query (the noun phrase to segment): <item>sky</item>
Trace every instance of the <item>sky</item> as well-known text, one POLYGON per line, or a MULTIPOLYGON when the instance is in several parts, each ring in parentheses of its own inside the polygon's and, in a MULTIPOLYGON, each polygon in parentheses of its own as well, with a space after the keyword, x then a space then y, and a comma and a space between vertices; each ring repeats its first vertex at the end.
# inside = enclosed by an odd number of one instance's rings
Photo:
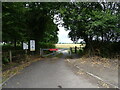
MULTIPOLYGON (((68 35, 68 33, 71 31, 67 31, 64 29, 65 28, 60 25, 63 23, 64 23, 63 20, 63 18, 61 18, 60 19, 59 14, 55 14, 57 15, 54 15, 54 20, 52 21, 56 24, 58 24, 58 30, 59 28, 58 35, 58 43, 73 43, 73 40, 72 42, 68 35)), ((78 42, 83 41, 82 39, 79 39, 78 42)))
POLYGON ((58 43, 73 43, 69 37, 68 39, 68 35, 69 31, 65 31, 64 26, 63 28, 60 24, 63 23, 64 23, 62 19, 62 17, 61 19, 57 13, 55 16, 54 14, 54 20, 52 21, 56 24, 59 24, 58 27, 59 31, 58 32, 58 43))
MULTIPOLYGON (((58 27, 59 31, 58 32, 58 43, 73 43, 73 41, 71 41, 71 40, 68 36, 69 31, 67 31, 63 28, 65 27, 58 27)), ((79 39, 78 42, 83 41, 83 39, 79 39)))
POLYGON ((58 35, 58 40, 59 38, 58 43, 73 43, 69 37, 68 39, 68 35, 69 31, 65 31, 64 28, 65 27, 57 27, 59 28, 58 35))

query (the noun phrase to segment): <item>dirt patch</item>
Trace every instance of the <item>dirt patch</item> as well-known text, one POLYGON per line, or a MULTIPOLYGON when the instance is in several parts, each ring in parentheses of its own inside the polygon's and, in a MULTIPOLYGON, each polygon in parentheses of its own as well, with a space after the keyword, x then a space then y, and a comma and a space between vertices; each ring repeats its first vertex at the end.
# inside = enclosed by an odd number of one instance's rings
MULTIPOLYGON (((71 63, 75 66, 77 66, 84 71, 90 73, 95 76, 99 77, 100 78, 104 81, 109 83, 115 86, 118 86, 118 60, 116 59, 112 59, 97 57, 98 56, 89 58, 84 57, 77 59, 69 59, 70 63, 71 63)), ((78 74, 82 74, 84 73, 80 73, 78 74)))
POLYGON ((100 58, 102 57, 100 57, 97 56, 89 58, 83 57, 79 59, 73 60, 72 59, 73 64, 80 64, 78 63, 83 64, 88 64, 92 66, 92 67, 96 67, 101 66, 105 68, 109 68, 113 70, 118 69, 118 60, 116 59, 100 58))

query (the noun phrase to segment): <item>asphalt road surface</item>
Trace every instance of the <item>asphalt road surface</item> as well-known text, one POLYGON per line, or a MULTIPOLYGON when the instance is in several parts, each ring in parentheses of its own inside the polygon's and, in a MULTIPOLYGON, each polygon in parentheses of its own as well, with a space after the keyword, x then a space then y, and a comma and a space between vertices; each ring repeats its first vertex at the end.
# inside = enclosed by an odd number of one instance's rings
POLYGON ((98 84, 91 81, 81 76, 75 74, 68 64, 67 64, 65 60, 67 59, 63 58, 66 56, 67 52, 66 50, 63 50, 64 55, 63 57, 56 60, 52 60, 51 58, 48 58, 45 60, 38 61, 33 63, 29 66, 24 69, 18 74, 13 77, 7 81, 3 87, 4 88, 60 88, 58 87, 67 88, 97 88, 99 87, 98 84))

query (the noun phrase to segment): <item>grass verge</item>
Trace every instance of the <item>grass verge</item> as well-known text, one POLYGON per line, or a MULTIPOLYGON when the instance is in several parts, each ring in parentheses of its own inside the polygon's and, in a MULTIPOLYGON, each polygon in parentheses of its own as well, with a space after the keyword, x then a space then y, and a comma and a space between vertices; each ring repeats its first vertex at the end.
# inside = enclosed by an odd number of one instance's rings
POLYGON ((6 81, 7 79, 13 75, 19 74, 21 70, 22 70, 26 67, 30 65, 32 63, 40 60, 42 59, 38 56, 29 56, 26 61, 22 61, 21 63, 11 63, 7 66, 5 67, 10 68, 2 72, 2 83, 6 81))

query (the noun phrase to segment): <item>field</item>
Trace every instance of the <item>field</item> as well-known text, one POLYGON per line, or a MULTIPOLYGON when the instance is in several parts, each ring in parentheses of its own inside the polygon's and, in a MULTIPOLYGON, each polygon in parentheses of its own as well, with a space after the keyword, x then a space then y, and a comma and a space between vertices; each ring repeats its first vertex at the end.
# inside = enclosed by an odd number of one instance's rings
POLYGON ((56 48, 68 48, 77 46, 78 47, 84 47, 85 45, 86 44, 81 45, 83 44, 55 44, 56 48))

